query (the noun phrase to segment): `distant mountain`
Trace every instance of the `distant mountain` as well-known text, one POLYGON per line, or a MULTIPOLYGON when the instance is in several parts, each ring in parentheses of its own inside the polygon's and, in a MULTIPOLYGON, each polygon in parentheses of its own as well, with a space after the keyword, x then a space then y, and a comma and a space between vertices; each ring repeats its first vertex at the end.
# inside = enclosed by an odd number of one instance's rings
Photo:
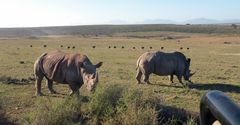
POLYGON ((217 24, 221 22, 218 20, 211 19, 201 18, 195 18, 197 19, 193 19, 187 20, 181 23, 197 24, 217 24))
POLYGON ((236 24, 240 24, 240 19, 224 20, 209 19, 205 18, 195 18, 193 19, 192 19, 184 21, 176 21, 164 19, 152 19, 136 22, 130 22, 122 20, 113 20, 109 22, 105 23, 108 24, 230 24, 234 23, 236 24))
POLYGON ((107 24, 130 24, 128 22, 123 20, 117 19, 116 20, 112 20, 106 23, 107 24))
POLYGON ((146 20, 138 23, 141 24, 177 24, 177 22, 171 20, 159 19, 154 19, 150 20, 146 20))
POLYGON ((195 18, 197 19, 193 19, 182 22, 184 24, 188 23, 191 24, 227 24, 236 23, 240 23, 240 20, 235 19, 237 20, 218 20, 203 18, 195 18))

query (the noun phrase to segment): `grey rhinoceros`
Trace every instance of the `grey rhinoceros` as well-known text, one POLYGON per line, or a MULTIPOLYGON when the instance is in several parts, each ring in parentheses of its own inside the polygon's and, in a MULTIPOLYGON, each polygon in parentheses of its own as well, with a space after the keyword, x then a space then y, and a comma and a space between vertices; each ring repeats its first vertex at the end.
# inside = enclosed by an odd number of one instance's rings
POLYGON ((180 83, 183 85, 182 81, 182 77, 184 77, 184 79, 190 82, 191 82, 189 78, 195 73, 190 73, 189 66, 190 68, 190 63, 191 59, 190 58, 186 58, 184 54, 180 52, 164 53, 166 52, 156 51, 152 51, 150 52, 146 52, 139 57, 137 61, 137 71, 136 78, 139 84, 140 82, 141 84, 141 78, 143 74, 144 76, 144 82, 146 83, 150 83, 149 80, 149 76, 152 72, 153 73, 160 76, 169 76, 169 79, 172 84, 173 82, 173 75, 176 75, 180 83))
POLYGON ((98 74, 95 68, 99 68, 102 64, 102 62, 97 63, 99 64, 93 65, 89 59, 86 55, 65 53, 57 50, 58 51, 53 51, 45 53, 42 54, 36 61, 34 65, 34 74, 36 78, 36 84, 35 82, 36 91, 36 95, 38 96, 42 95, 41 90, 41 82, 44 77, 47 79, 47 83, 48 89, 50 93, 56 93, 53 89, 53 81, 60 83, 67 84, 68 84, 71 90, 71 95, 75 93, 79 94, 79 88, 84 84, 86 84, 88 90, 93 91, 98 81, 98 74))

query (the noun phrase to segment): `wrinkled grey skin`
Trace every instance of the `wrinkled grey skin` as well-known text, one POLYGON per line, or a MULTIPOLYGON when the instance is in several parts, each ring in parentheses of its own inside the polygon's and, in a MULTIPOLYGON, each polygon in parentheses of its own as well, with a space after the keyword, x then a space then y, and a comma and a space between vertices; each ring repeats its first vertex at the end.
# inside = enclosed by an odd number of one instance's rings
POLYGON ((172 84, 173 82, 173 76, 176 75, 179 81, 183 86, 182 77, 184 77, 184 79, 190 82, 190 77, 194 74, 191 74, 189 68, 191 59, 186 59, 186 57, 180 52, 166 53, 158 51, 153 51, 151 52, 146 52, 139 57, 137 61, 137 71, 136 78, 139 84, 141 81, 142 74, 144 77, 144 82, 146 83, 150 83, 149 81, 149 77, 151 73, 153 73, 160 76, 169 76, 169 79, 172 84))
POLYGON ((75 92, 78 96, 79 94, 79 88, 84 84, 86 84, 86 86, 89 91, 93 91, 95 89, 96 85, 98 82, 98 74, 96 70, 98 68, 102 65, 102 62, 97 63, 99 64, 94 65, 91 63, 87 56, 79 54, 74 54, 64 53, 60 51, 54 51, 46 53, 45 53, 40 56, 36 61, 34 65, 34 72, 36 79, 36 85, 35 83, 36 91, 36 95, 39 96, 43 95, 41 91, 41 84, 42 80, 44 77, 47 79, 47 83, 48 89, 50 93, 56 93, 53 88, 53 81, 60 83, 67 84, 68 84, 71 90, 70 96, 71 94, 72 96, 75 92))

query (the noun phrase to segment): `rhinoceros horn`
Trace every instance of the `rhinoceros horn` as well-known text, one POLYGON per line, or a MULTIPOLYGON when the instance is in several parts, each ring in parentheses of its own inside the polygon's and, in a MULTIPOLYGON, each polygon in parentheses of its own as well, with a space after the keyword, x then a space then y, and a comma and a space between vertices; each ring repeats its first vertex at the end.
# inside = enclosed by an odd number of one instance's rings
POLYGON ((96 83, 98 80, 98 73, 96 72, 94 80, 96 83))
POLYGON ((191 77, 197 72, 195 71, 196 72, 190 73, 190 77, 191 77))

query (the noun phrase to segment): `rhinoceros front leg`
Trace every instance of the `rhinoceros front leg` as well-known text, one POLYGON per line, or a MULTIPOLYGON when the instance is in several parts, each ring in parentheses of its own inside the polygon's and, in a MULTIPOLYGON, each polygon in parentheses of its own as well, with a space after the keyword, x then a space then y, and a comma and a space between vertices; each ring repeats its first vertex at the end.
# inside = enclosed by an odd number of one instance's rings
POLYGON ((53 88, 53 81, 48 79, 47 79, 46 83, 47 81, 47 85, 49 93, 53 94, 56 93, 57 93, 53 88))
POLYGON ((43 95, 41 91, 41 84, 43 77, 44 76, 36 76, 35 89, 36 87, 36 96, 42 96, 43 95))
POLYGON ((179 75, 177 77, 179 81, 182 85, 183 86, 185 86, 183 82, 182 81, 182 77, 183 76, 179 75))
POLYGON ((69 86, 71 90, 70 95, 71 96, 75 94, 78 96, 79 96, 79 90, 80 86, 78 84, 74 83, 69 83, 69 86))
POLYGON ((168 76, 171 86, 173 83, 174 85, 173 79, 173 75, 174 74, 168 76))
POLYGON ((138 85, 139 83, 140 85, 141 81, 142 73, 139 67, 137 70, 136 78, 137 80, 138 85))

